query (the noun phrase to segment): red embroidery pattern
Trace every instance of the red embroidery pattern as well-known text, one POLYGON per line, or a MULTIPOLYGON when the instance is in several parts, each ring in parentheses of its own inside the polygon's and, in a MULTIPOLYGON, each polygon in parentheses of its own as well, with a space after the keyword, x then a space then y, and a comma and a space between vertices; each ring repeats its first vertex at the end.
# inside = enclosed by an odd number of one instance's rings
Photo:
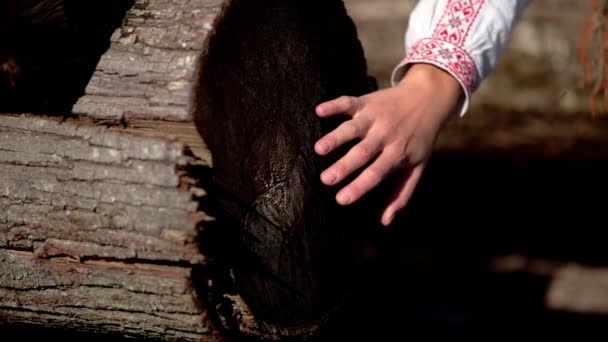
POLYGON ((412 48, 410 53, 402 64, 419 63, 433 63, 450 71, 470 93, 479 85, 479 78, 475 63, 468 53, 462 48, 458 46, 442 40, 433 38, 426 38, 418 41, 412 48))
POLYGON ((440 20, 437 25, 431 38, 422 39, 413 46, 408 56, 402 63, 402 65, 419 62, 425 62, 435 64, 446 69, 452 73, 470 93, 477 87, 480 81, 476 66, 474 61, 464 48, 464 44, 474 23, 483 7, 485 0, 448 0, 446 8, 440 20))
POLYGON ((462 46, 468 36, 469 32, 475 21, 485 2, 485 0, 448 0, 446 9, 434 32, 433 37, 449 42, 456 45, 462 46))

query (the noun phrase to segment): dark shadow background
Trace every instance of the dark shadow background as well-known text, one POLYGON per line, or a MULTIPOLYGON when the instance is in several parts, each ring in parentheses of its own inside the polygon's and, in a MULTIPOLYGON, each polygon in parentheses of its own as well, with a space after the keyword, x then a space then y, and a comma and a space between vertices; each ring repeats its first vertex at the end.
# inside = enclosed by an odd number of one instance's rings
POLYGON ((0 48, 0 66, 8 60, 13 60, 20 67, 20 72, 10 78, 6 73, 0 72, 0 112, 15 113, 70 114, 74 103, 82 95, 93 73, 101 55, 109 48, 110 36, 121 24, 127 9, 133 5, 133 0, 93 0, 89 1, 71 0, 63 0, 47 1, 51 9, 37 10, 36 4, 45 3, 38 0, 3 0, 0 17, 0 33, 2 41, 0 48), (14 11, 19 19, 11 21, 2 14, 14 11))
POLYGON ((603 197, 608 189, 608 163, 604 160, 575 161, 564 159, 517 162, 467 153, 439 153, 435 155, 411 204, 391 231, 377 231, 372 241, 375 256, 369 259, 361 292, 343 324, 328 336, 361 340, 427 340, 459 337, 477 340, 524 340, 589 341, 607 337, 608 317, 551 312, 545 308, 545 297, 550 278, 523 272, 503 273, 494 272, 490 266, 495 257, 518 254, 533 258, 606 266, 608 262, 608 254, 605 247, 608 236, 603 197))

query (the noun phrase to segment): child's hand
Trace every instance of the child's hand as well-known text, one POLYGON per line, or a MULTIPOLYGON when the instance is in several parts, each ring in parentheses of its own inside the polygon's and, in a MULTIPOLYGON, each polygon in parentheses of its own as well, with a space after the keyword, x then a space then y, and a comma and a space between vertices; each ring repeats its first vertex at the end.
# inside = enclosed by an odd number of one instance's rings
POLYGON ((321 181, 327 185, 336 185, 352 173, 373 160, 371 164, 351 183, 338 192, 336 198, 339 204, 348 205, 356 201, 386 178, 392 172, 397 171, 402 174, 402 180, 384 211, 382 217, 382 224, 389 225, 393 220, 397 212, 405 207, 419 180, 432 151, 437 136, 441 127, 456 107, 462 95, 461 86, 453 77, 435 66, 424 64, 417 64, 412 66, 398 86, 359 97, 343 97, 319 105, 316 110, 318 115, 323 118, 339 114, 346 114, 353 117, 318 141, 314 148, 319 155, 326 155, 345 143, 358 138, 363 139, 337 162, 321 174, 321 181))

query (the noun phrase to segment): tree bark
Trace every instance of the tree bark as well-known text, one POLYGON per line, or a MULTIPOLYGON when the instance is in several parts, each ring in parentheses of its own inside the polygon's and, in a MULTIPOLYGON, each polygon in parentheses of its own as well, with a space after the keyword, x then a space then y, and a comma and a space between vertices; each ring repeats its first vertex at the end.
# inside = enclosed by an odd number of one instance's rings
POLYGON ((166 138, 148 136, 119 129, 110 129, 72 120, 66 122, 38 117, 5 115, 0 118, 0 306, 0 322, 23 322, 103 332, 118 332, 137 337, 161 337, 167 340, 217 340, 217 331, 211 328, 209 316, 195 290, 197 277, 202 277, 206 258, 199 250, 198 237, 202 224, 212 219, 199 208, 199 197, 205 193, 194 182, 191 168, 206 166, 201 160, 191 155, 183 144, 166 138))
MULTIPOLYGON (((118 261, 92 260, 79 261, 68 257, 41 258, 30 251, 20 251, 2 248, 0 252, 0 291, 2 299, 0 306, 0 323, 26 323, 71 330, 104 333, 119 333, 126 336, 178 341, 211 341, 222 340, 217 331, 213 329, 208 313, 199 304, 193 289, 192 279, 195 275, 192 269, 187 267, 118 261)), ((56 252, 67 252, 56 248, 56 252)))
POLYGON ((121 120, 126 116, 179 121, 188 120, 191 116, 191 99, 194 88, 196 68, 209 32, 216 23, 216 18, 228 0, 193 0, 189 1, 143 0, 136 0, 134 5, 127 13, 122 26, 112 34, 110 48, 101 58, 83 96, 77 101, 72 112, 108 120, 121 120))

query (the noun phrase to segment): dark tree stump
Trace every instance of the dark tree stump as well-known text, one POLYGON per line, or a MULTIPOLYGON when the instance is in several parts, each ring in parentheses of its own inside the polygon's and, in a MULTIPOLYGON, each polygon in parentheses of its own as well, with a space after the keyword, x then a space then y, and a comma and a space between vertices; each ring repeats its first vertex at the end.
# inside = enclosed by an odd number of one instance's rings
POLYGON ((215 179, 228 196, 222 204, 227 216, 243 229, 242 242, 252 255, 248 263, 241 262, 236 273, 243 295, 258 317, 279 327, 297 327, 321 320, 344 300, 344 294, 351 289, 361 248, 361 237, 357 233, 362 223, 352 219, 352 212, 335 204, 335 190, 324 187, 319 180, 319 173, 334 160, 317 158, 313 149, 314 142, 336 125, 336 121, 321 122, 315 115, 315 105, 344 94, 361 95, 372 90, 366 71, 364 55, 353 24, 346 12, 342 1, 295 1, 273 0, 258 2, 234 0, 226 7, 208 41, 200 67, 194 116, 197 126, 213 154, 215 179))

